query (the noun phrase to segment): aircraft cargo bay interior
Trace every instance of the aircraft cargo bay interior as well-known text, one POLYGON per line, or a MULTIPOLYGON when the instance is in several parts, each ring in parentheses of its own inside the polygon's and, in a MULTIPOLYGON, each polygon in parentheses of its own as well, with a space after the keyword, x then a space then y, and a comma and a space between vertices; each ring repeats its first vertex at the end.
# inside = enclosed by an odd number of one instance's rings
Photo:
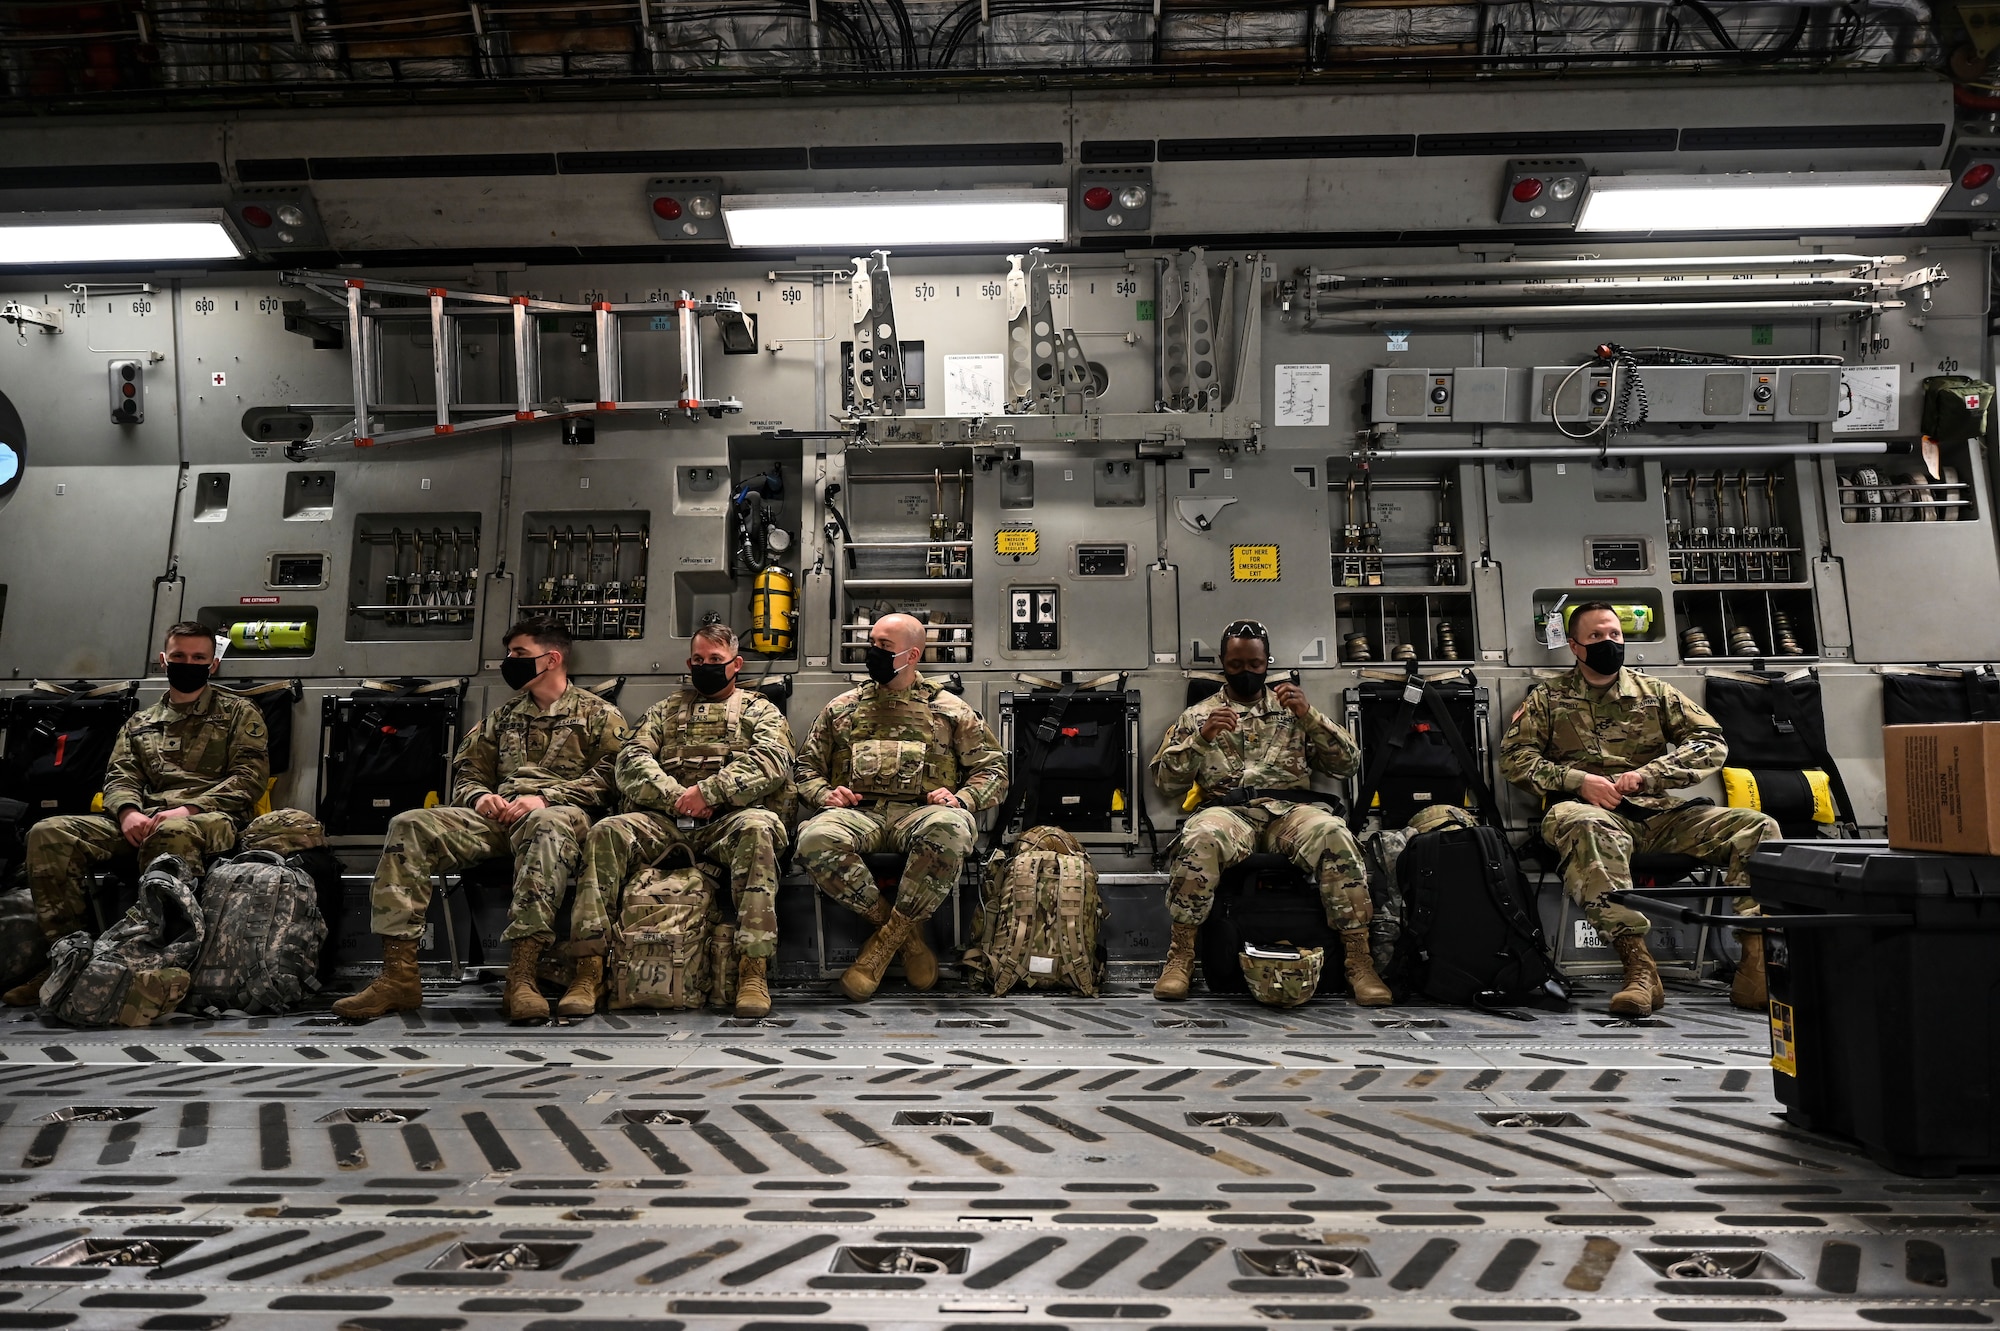
POLYGON ((1586 6, 1396 0, 818 0, 580 5, 125 1, 97 6, 0 5, 0 1328, 604 1331, 1243 1331, 1284 1327, 1986 1327, 2000 1321, 2000 616, 1992 255, 2000 224, 2000 39, 1987 6, 1919 0, 1586 6))

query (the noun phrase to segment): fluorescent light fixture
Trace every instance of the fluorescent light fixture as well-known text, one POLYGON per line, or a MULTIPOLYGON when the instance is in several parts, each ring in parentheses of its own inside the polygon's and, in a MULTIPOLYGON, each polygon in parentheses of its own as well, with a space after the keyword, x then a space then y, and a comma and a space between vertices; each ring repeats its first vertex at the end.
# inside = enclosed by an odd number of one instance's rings
POLYGON ((1887 171, 1696 175, 1634 175, 1593 177, 1575 230, 1619 233, 1778 230, 1841 230, 1912 226, 1925 224, 1952 183, 1945 171, 1887 171))
POLYGON ((954 191, 906 191, 863 193, 723 196, 721 206, 731 245, 740 248, 905 248, 927 246, 968 246, 1059 242, 1065 238, 1067 194, 1061 189, 985 189, 954 191))
POLYGON ((216 210, 186 210, 177 212, 28 214, 0 218, 0 265, 31 265, 141 263, 243 258, 244 252, 216 210))

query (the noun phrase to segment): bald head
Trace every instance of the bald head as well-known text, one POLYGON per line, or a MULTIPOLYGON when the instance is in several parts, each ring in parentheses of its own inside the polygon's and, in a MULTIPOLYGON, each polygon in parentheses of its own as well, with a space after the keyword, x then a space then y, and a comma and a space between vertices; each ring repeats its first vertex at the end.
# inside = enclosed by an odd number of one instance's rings
POLYGON ((926 640, 926 627, 911 615, 892 613, 880 617, 871 625, 869 639, 871 647, 892 653, 895 675, 887 681, 880 674, 874 677, 886 687, 896 691, 910 686, 914 682, 916 668, 921 659, 926 640))
POLYGON ((912 616, 900 613, 891 613, 878 618, 871 627, 870 641, 900 653, 923 645, 926 639, 926 627, 912 616))

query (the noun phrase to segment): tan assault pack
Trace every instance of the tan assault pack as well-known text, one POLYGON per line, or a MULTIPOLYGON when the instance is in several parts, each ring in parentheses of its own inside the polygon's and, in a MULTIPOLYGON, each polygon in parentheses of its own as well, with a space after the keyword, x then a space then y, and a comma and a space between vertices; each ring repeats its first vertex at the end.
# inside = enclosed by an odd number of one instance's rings
POLYGON ((720 869, 698 860, 686 845, 676 845, 657 863, 641 870, 625 885, 620 911, 611 931, 607 980, 610 1009, 640 1008, 683 1010, 701 1007, 716 989, 718 934, 734 931, 722 921, 717 900, 720 869), (683 868, 666 867, 677 855, 687 861, 683 868))
POLYGON ((1097 875, 1083 846, 1069 832, 1044 825, 1022 833, 1008 856, 995 855, 987 866, 974 945, 962 958, 972 984, 990 987, 994 996, 1002 996, 1017 984, 1030 989, 1060 988, 1095 997, 1102 985, 1107 964, 1099 933, 1107 912, 1098 893, 1097 875))

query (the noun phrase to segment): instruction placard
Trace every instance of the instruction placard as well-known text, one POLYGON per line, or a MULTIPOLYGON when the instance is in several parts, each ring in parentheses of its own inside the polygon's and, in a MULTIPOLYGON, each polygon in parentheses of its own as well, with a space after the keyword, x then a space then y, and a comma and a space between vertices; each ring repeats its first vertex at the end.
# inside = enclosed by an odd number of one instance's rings
POLYGON ((1838 415, 1832 426, 1832 433, 1839 435, 1870 434, 1894 434, 1900 431, 1899 407, 1901 366, 1897 365, 1846 366, 1842 371, 1838 415))
POLYGON ((1273 544, 1233 544, 1231 548, 1232 580, 1240 582, 1280 581, 1280 546, 1273 544))
POLYGON ((1797 1077, 1794 1020, 1791 1005, 1774 1000, 1769 1005, 1772 1049, 1771 1065, 1774 1070, 1788 1076, 1797 1077))
POLYGON ((1330 422, 1330 364, 1281 364, 1276 367, 1273 426, 1327 426, 1330 422))
POLYGON ((944 414, 948 416, 1000 415, 1004 408, 1005 357, 999 354, 958 354, 944 356, 944 414))

